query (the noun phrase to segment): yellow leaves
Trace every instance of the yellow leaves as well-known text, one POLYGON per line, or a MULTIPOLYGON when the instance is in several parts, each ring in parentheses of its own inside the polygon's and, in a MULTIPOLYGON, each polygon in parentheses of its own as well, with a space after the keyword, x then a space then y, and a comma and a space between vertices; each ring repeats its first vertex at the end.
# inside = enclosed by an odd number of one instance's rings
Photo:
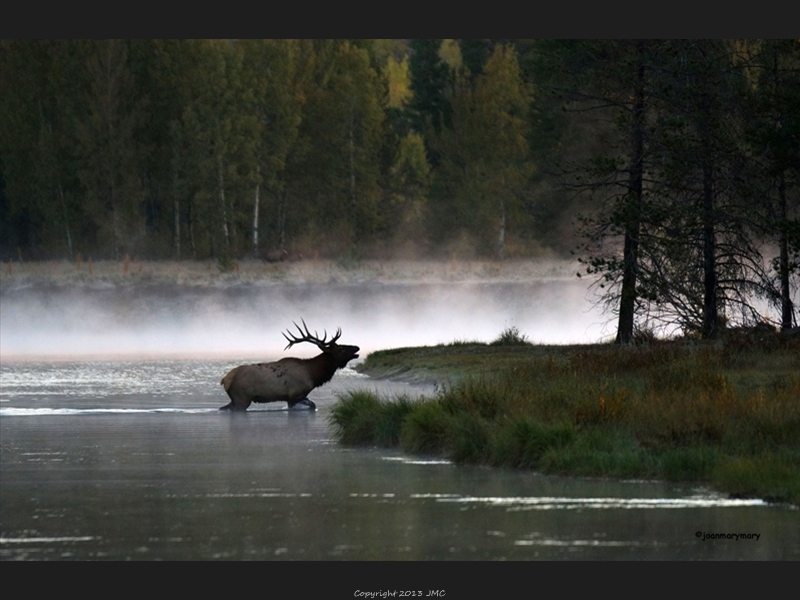
POLYGON ((386 66, 386 74, 388 85, 388 106, 391 108, 403 108, 407 102, 411 99, 412 93, 410 87, 410 79, 408 58, 404 57, 401 61, 397 61, 395 58, 390 56, 386 66))
POLYGON ((529 92, 522 79, 514 48, 498 45, 484 67, 484 72, 476 81, 473 106, 475 125, 483 138, 480 146, 484 155, 488 155, 501 162, 523 160, 527 155, 528 150, 525 132, 527 108, 530 97, 529 92))
POLYGON ((426 186, 430 170, 430 166, 427 161, 423 138, 419 133, 410 132, 400 140, 397 156, 391 170, 394 187, 402 187, 409 185, 426 186))
POLYGON ((458 70, 463 64, 460 47, 457 41, 453 39, 444 39, 439 50, 439 57, 453 70, 458 70))

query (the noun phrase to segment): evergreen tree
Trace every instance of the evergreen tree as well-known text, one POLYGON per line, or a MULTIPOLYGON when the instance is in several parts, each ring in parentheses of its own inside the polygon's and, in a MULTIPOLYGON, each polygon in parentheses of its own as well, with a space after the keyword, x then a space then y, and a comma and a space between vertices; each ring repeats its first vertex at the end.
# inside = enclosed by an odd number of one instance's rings
POLYGON ((145 223, 148 240, 146 246, 138 252, 153 259, 171 256, 181 259, 181 238, 182 226, 186 219, 180 210, 186 207, 186 198, 179 190, 185 182, 179 183, 179 176, 188 176, 177 168, 181 152, 178 139, 174 137, 187 98, 181 75, 185 46, 180 40, 132 40, 130 44, 129 59, 136 102, 146 111, 147 117, 139 126, 135 134, 142 151, 140 155, 140 168, 144 195, 141 208, 145 223))
POLYGON ((493 40, 485 39, 461 39, 459 42, 463 64, 470 76, 473 80, 484 71, 484 66, 492 54, 495 45, 493 40))
POLYGON ((387 220, 393 224, 393 229, 396 234, 393 245, 404 246, 403 250, 417 255, 425 244, 421 238, 425 231, 425 222, 428 216, 427 200, 431 176, 431 169, 427 159, 423 137, 418 133, 411 131, 399 141, 393 163, 390 169, 389 178, 390 192, 387 210, 387 220))
POLYGON ((447 124, 449 116, 449 107, 445 97, 445 90, 447 86, 448 70, 439 53, 442 43, 442 39, 413 39, 409 43, 410 52, 409 67, 411 79, 410 87, 413 95, 409 105, 409 109, 415 130, 419 133, 426 134, 426 123, 430 123, 436 132, 440 131, 443 122, 447 124))
POLYGON ((744 157, 741 151, 741 77, 731 63, 728 45, 704 40, 690 42, 570 42, 553 44, 551 63, 575 78, 562 78, 564 89, 576 108, 614 116, 617 127, 617 138, 573 180, 573 186, 601 201, 599 207, 585 220, 584 231, 588 242, 584 250, 589 273, 601 274, 600 285, 608 306, 618 314, 617 342, 633 340, 637 318, 700 331, 704 337, 713 337, 725 319, 757 320, 752 297, 769 294, 746 208, 743 174, 744 157))
POLYGON ((282 177, 288 154, 297 137, 302 113, 303 99, 297 79, 298 43, 288 40, 251 40, 242 42, 245 52, 244 73, 244 87, 248 92, 248 111, 254 115, 253 133, 256 137, 255 155, 256 159, 256 174, 252 223, 252 252, 254 256, 259 256, 259 234, 262 211, 261 206, 262 189, 273 200, 268 205, 272 219, 270 230, 275 238, 267 244, 284 251, 285 235, 284 231, 286 207, 283 202, 284 183, 282 177))
POLYGON ((663 160, 661 198, 664 203, 665 249, 661 264, 668 303, 686 328, 695 328, 706 338, 714 337, 725 322, 730 320, 757 321, 760 317, 752 302, 753 297, 770 293, 750 218, 754 206, 742 177, 747 171, 747 158, 743 152, 742 139, 744 77, 742 70, 734 65, 731 44, 722 41, 698 40, 672 43, 675 57, 665 92, 665 111, 660 114, 657 125, 663 160))
POLYGON ((303 233, 308 243, 317 246, 325 239, 336 243, 340 252, 367 238, 374 232, 380 221, 380 155, 385 96, 379 76, 371 64, 369 52, 350 43, 343 42, 318 44, 311 56, 311 77, 304 86, 305 103, 297 141, 287 163, 287 191, 292 198, 292 228, 303 233))
POLYGON ((547 62, 539 65, 539 71, 548 75, 575 111, 596 113, 595 118, 613 120, 616 126, 615 134, 587 166, 581 166, 573 172, 572 187, 588 193, 599 207, 583 220, 583 233, 587 240, 582 258, 589 274, 602 274, 601 283, 607 307, 617 315, 617 343, 628 343, 633 340, 637 314, 647 306, 642 297, 648 287, 642 277, 642 254, 647 252, 645 231, 650 191, 644 185, 645 174, 652 171, 652 158, 649 150, 652 134, 650 119, 654 110, 653 103, 657 96, 653 79, 663 58, 659 42, 618 40, 613 41, 554 42, 543 47, 547 62))
POLYGON ((192 225, 192 201, 197 191, 198 183, 191 165, 191 152, 183 123, 184 111, 191 102, 191 79, 194 41, 177 40, 155 40, 153 44, 150 89, 153 138, 156 151, 152 153, 153 170, 159 173, 165 202, 170 204, 169 210, 164 206, 164 213, 170 215, 171 253, 174 258, 181 259, 184 255, 183 246, 188 240, 194 258, 197 258, 192 225))
POLYGON ((2 40, 0 44, 0 159, 3 165, 7 196, 4 243, 6 251, 18 255, 30 251, 36 256, 71 256, 81 244, 79 226, 81 220, 78 202, 79 184, 75 175, 76 167, 72 154, 73 106, 80 81, 75 65, 75 44, 63 41, 37 40, 2 40))
POLYGON ((795 40, 759 40, 740 44, 750 82, 748 104, 746 137, 753 156, 757 161, 758 172, 753 174, 758 180, 756 195, 762 199, 764 220, 762 226, 765 237, 777 242, 778 254, 771 262, 777 276, 777 292, 772 300, 780 314, 781 329, 790 329, 797 324, 796 311, 792 298, 793 279, 800 271, 800 221, 798 195, 800 183, 800 44, 795 40))
POLYGON ((190 232, 197 254, 216 257, 222 269, 230 268, 232 257, 238 253, 238 244, 242 242, 251 222, 245 207, 255 176, 254 119, 241 107, 246 98, 241 85, 242 54, 234 43, 222 40, 192 42, 189 52, 190 65, 187 81, 189 99, 181 117, 181 131, 187 147, 188 166, 200 184, 190 202, 190 232))
POLYGON ((139 207, 144 198, 140 176, 140 148, 135 137, 137 128, 146 116, 134 99, 133 82, 128 63, 128 44, 120 39, 82 42, 81 47, 87 84, 85 112, 76 119, 76 134, 80 164, 79 176, 84 189, 84 210, 91 218, 97 232, 99 248, 109 248, 110 255, 117 259, 145 243, 139 207))
POLYGON ((471 84, 463 71, 458 74, 452 98, 452 126, 442 128, 442 134, 433 138, 434 147, 442 158, 437 177, 444 212, 435 221, 435 227, 447 227, 446 220, 459 228, 465 228, 482 241, 484 250, 502 259, 505 254, 505 242, 509 216, 519 212, 519 199, 532 170, 526 136, 531 92, 523 82, 514 48, 499 44, 487 62, 483 73, 471 84))

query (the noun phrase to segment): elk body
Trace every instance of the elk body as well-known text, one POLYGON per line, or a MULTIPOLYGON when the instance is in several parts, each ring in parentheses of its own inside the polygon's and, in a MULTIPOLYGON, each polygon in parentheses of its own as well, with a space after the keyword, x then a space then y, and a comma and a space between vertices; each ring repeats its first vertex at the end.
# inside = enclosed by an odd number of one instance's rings
POLYGON ((341 335, 340 328, 329 342, 325 332, 321 340, 316 334, 312 336, 303 320, 304 331, 294 323, 300 333, 300 338, 289 332, 282 334, 289 342, 286 349, 298 343, 307 342, 315 344, 323 353, 311 359, 284 358, 275 362, 244 365, 234 368, 222 378, 221 382, 231 401, 219 410, 230 410, 245 411, 252 403, 287 402, 289 409, 300 403, 314 410, 315 404, 306 397, 313 389, 330 381, 337 370, 346 366, 349 361, 358 358, 359 346, 336 344, 341 335))

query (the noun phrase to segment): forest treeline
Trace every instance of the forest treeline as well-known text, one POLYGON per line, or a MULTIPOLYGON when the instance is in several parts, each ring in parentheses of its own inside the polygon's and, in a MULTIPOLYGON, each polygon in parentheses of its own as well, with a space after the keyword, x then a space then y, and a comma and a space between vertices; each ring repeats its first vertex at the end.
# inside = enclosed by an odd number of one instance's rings
MULTIPOLYGON (((459 252, 493 254, 482 242, 497 226, 498 212, 489 195, 501 169, 508 176, 504 193, 522 198, 530 184, 529 149, 531 94, 513 44, 486 43, 469 71, 461 57, 461 44, 439 40, 23 40, 2 42, 0 157, 5 188, 3 250, 6 257, 67 257, 71 256, 118 257, 222 259, 272 255, 364 256, 402 251, 423 256, 462 238, 459 252), (466 180, 458 181, 458 171, 467 170, 466 180)), ((531 227, 514 222, 513 231, 532 240, 531 227)))
POLYGON ((728 321, 749 324, 767 319, 788 329, 797 323, 792 298, 798 277, 798 171, 800 167, 800 43, 796 40, 4 40, 0 41, 0 259, 68 258, 213 259, 225 270, 242 258, 494 257, 531 256, 546 248, 577 252, 588 274, 599 275, 609 307, 619 316, 619 341, 630 341, 643 326, 669 322, 709 337, 728 321), (769 315, 752 299, 763 298, 773 310, 769 315))

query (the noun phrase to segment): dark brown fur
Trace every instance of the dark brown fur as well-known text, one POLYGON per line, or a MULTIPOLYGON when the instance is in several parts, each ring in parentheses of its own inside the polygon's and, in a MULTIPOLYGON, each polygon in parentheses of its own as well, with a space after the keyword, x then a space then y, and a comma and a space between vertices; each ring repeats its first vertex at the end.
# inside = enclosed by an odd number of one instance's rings
POLYGON ((286 402, 290 408, 299 403, 315 408, 314 403, 306 397, 314 389, 330 381, 337 370, 346 366, 349 361, 358 357, 359 346, 339 345, 331 342, 326 345, 318 344, 324 348, 321 354, 311 359, 285 358, 274 362, 245 365, 234 368, 222 378, 221 383, 232 402, 220 409, 244 411, 253 403, 286 402))

